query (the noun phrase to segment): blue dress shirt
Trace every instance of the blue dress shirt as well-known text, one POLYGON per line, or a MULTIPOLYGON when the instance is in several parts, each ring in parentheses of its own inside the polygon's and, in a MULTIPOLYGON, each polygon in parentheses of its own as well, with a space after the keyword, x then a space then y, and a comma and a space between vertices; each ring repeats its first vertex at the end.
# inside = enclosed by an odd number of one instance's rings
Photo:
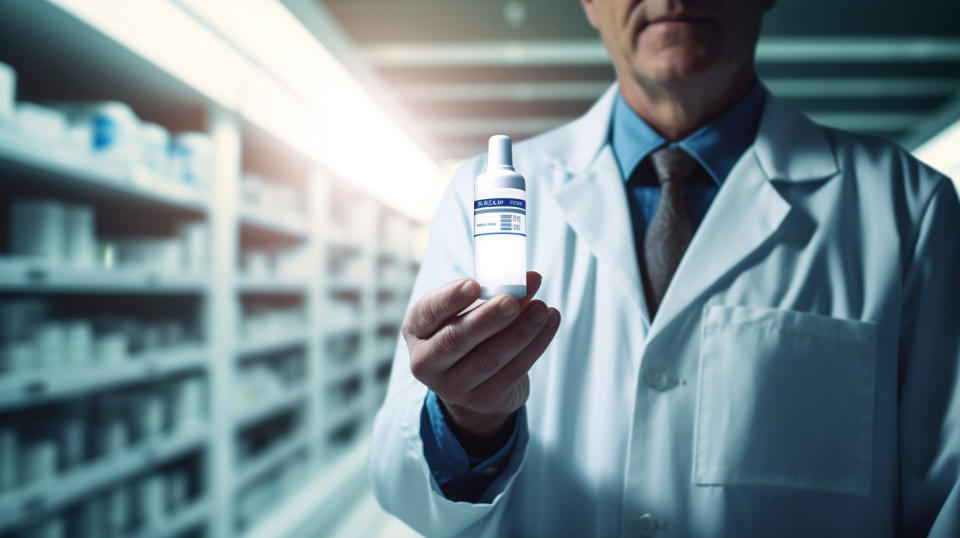
MULTIPOLYGON (((679 146, 692 155, 707 172, 712 181, 688 184, 685 189, 685 199, 689 217, 696 227, 701 222, 724 180, 740 157, 754 140, 765 98, 765 89, 756 82, 743 98, 721 115, 680 141, 668 142, 635 113, 618 92, 613 109, 610 133, 610 142, 626 187, 637 247, 640 253, 645 231, 655 213, 660 197, 659 183, 650 168, 636 168, 652 151, 663 146, 679 146)), ((498 452, 484 460, 469 457, 447 424, 437 397, 432 391, 427 394, 421 416, 420 432, 424 445, 424 454, 434 478, 446 497, 454 501, 491 502, 501 488, 500 484, 512 471, 504 468, 518 439, 528 435, 524 407, 519 410, 511 437, 498 452)))

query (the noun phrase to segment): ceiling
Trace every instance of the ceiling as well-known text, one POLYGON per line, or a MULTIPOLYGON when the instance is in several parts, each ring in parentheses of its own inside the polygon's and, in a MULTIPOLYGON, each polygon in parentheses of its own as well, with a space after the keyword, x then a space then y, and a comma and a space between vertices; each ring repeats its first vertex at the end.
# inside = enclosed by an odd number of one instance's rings
MULTIPOLYGON (((427 149, 441 162, 453 163, 484 150, 487 136, 503 132, 521 140, 581 115, 615 78, 609 60, 596 33, 586 21, 579 0, 325 0, 324 5, 343 28, 355 48, 425 132, 427 149)), ((897 0, 781 0, 766 15, 757 54, 757 73, 770 90, 825 125, 889 138, 911 148, 960 116, 960 6, 956 0, 917 2, 897 0)))

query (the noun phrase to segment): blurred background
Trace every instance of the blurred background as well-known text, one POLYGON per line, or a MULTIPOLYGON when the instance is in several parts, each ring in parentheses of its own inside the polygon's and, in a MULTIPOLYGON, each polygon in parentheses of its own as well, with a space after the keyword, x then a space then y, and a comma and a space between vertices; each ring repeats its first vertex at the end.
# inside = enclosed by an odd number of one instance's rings
MULTIPOLYGON (((521 140, 581 115, 615 78, 604 50, 575 0, 3 0, 0 11, 0 537, 153 537, 416 536, 377 507, 366 482, 365 457, 372 419, 384 396, 400 326, 437 202, 451 173, 464 158, 483 151, 487 136, 502 132, 521 140)), ((894 140, 956 180, 960 172, 960 2, 870 2, 781 0, 767 17, 758 51, 758 73, 770 90, 826 125, 894 140)))

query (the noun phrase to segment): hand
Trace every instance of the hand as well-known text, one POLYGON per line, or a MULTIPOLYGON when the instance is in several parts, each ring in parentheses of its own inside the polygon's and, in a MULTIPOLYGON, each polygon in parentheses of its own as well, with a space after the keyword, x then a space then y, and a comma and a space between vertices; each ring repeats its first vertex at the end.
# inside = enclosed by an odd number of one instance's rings
POLYGON ((439 396, 449 424, 468 453, 478 455, 503 444, 515 411, 524 405, 529 394, 528 371, 545 350, 555 335, 560 322, 560 312, 538 300, 530 301, 542 282, 542 276, 532 271, 527 273, 527 296, 520 300, 507 295, 498 296, 462 315, 457 315, 480 297, 480 287, 474 279, 456 280, 430 292, 413 305, 404 320, 402 332, 409 349, 412 374, 439 396))

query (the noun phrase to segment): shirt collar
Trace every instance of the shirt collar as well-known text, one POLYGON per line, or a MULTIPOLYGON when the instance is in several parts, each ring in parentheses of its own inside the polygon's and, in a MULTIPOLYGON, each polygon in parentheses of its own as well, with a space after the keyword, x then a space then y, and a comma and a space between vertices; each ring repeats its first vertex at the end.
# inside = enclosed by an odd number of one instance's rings
POLYGON ((654 150, 665 145, 679 146, 692 155, 710 175, 718 185, 725 179, 736 162, 753 141, 763 106, 765 93, 761 84, 757 81, 744 97, 721 115, 680 141, 669 143, 644 121, 626 102, 618 91, 615 101, 610 135, 612 147, 624 181, 628 181, 637 165, 654 150))

